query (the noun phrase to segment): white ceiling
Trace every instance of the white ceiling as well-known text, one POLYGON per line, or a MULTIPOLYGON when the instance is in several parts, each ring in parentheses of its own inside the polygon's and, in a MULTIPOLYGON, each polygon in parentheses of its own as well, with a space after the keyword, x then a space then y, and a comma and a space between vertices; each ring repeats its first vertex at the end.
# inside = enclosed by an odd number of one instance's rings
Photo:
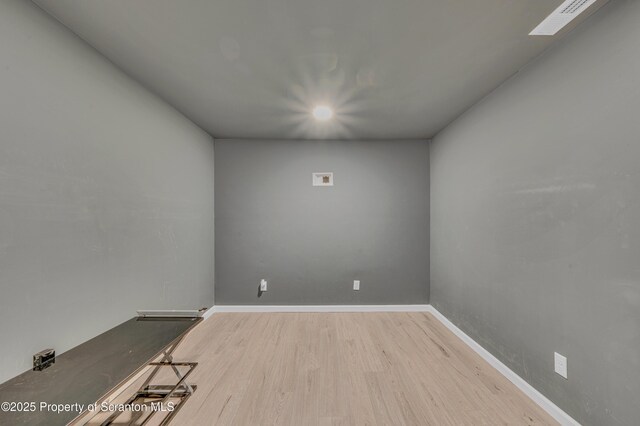
POLYGON ((432 136, 541 52, 559 37, 532 37, 527 34, 560 4, 562 0, 33 0, 126 72, 156 93, 212 135, 219 138, 276 138, 343 139, 426 138, 432 136), (318 103, 331 104, 337 114, 330 122, 316 123, 309 112, 318 103))

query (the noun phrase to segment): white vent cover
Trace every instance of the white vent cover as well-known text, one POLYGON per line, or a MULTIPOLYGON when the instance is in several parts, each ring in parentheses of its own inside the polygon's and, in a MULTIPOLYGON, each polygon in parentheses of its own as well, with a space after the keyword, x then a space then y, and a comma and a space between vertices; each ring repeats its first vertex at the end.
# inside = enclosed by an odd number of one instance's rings
POLYGON ((566 0, 551 14, 532 31, 529 35, 554 35, 595 2, 597 0, 566 0))
POLYGON ((312 175, 312 186, 333 186, 333 172, 313 172, 312 175))

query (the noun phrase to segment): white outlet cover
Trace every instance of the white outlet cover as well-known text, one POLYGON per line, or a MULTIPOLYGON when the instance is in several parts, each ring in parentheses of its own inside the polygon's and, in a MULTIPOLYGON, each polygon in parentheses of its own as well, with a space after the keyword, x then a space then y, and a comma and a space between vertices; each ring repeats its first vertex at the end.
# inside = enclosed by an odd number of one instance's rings
POLYGON ((312 175, 312 186, 334 186, 333 174, 332 172, 313 172, 312 175))
POLYGON ((262 279, 260 283, 260 290, 263 291, 267 291, 267 281, 264 279, 262 279))
POLYGON ((554 352, 554 366, 555 372, 561 376, 566 379, 568 378, 567 371, 567 358, 564 356, 556 352, 554 352))
POLYGON ((360 281, 358 280, 354 280, 353 283, 353 290, 356 291, 360 290, 360 281))

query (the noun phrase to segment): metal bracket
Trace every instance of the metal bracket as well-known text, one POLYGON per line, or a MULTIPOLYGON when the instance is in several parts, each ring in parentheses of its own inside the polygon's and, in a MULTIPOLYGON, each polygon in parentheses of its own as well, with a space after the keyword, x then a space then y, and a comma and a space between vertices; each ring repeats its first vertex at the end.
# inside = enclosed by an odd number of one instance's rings
MULTIPOLYGON (((172 353, 180 343, 179 339, 169 347, 163 351, 161 360, 156 362, 152 362, 147 365, 154 367, 149 376, 139 388, 124 404, 142 404, 151 406, 155 405, 164 406, 168 403, 170 399, 179 399, 171 412, 158 424, 166 426, 177 413, 184 403, 196 390, 198 386, 189 384, 186 379, 191 374, 198 364, 197 362, 174 362, 172 353), (170 367, 178 379, 177 383, 171 385, 163 384, 150 384, 161 369, 166 367, 170 367), (188 367, 188 370, 183 374, 180 370, 181 367, 188 367)), ((129 421, 129 425, 146 425, 158 410, 154 410, 150 409, 149 411, 138 411, 133 413, 129 421), (144 414, 148 414, 147 417, 140 421, 144 414)), ((112 425, 123 412, 114 412, 100 425, 105 426, 112 425)))

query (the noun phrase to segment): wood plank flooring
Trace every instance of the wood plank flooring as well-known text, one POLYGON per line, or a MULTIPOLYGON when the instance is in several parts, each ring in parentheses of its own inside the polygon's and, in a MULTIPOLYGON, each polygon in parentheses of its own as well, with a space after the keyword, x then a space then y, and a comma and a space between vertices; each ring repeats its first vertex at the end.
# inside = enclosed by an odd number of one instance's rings
POLYGON ((428 313, 218 313, 195 328, 185 339, 176 352, 175 359, 200 362, 190 379, 198 388, 171 423, 177 425, 455 425, 530 425, 557 424, 553 419, 428 313))

